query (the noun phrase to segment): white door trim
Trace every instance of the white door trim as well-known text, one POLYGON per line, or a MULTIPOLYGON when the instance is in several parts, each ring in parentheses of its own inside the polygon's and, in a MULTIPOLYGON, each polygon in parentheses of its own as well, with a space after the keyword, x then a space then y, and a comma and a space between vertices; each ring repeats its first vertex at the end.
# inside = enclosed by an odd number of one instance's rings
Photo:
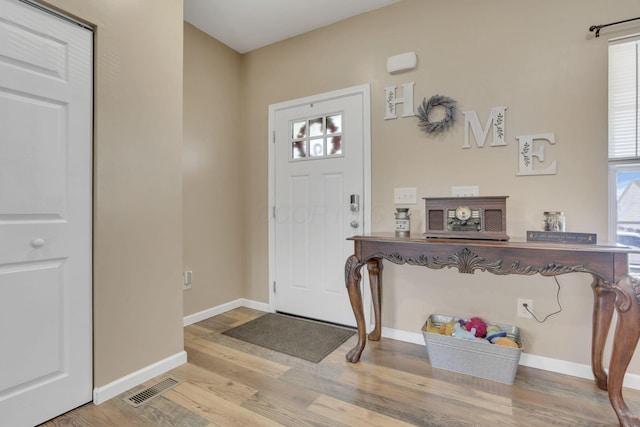
MULTIPOLYGON (((362 205, 364 209, 364 215, 363 219, 364 225, 363 230, 365 234, 371 233, 371 120, 370 97, 370 84, 364 84, 347 88, 269 105, 268 120, 268 223, 269 249, 269 279, 268 283, 269 307, 271 312, 275 312, 275 296, 273 290, 273 284, 275 280, 275 226, 273 213, 275 204, 275 145, 276 115, 278 111, 304 105, 358 94, 362 95, 363 104, 362 108, 363 114, 363 170, 364 192, 362 205)), ((370 307, 365 307, 365 314, 366 324, 369 325, 370 307)), ((367 285, 368 281, 363 277, 362 285, 365 292, 370 292, 367 285)))

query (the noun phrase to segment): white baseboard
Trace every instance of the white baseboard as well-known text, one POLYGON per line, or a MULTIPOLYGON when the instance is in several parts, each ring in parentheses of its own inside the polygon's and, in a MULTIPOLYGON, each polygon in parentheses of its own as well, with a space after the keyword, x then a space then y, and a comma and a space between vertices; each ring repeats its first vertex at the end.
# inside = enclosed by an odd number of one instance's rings
MULTIPOLYGON (((103 403, 112 398, 154 377, 164 373, 187 362, 187 355, 185 351, 181 352, 148 366, 110 383, 104 386, 94 388, 93 393, 93 402, 97 405, 103 403)), ((237 299, 237 300, 190 315, 183 318, 183 325, 186 326, 239 307, 246 307, 267 312, 270 311, 269 304, 259 302, 245 299, 237 299)))
MULTIPOLYGON (((394 339, 400 341, 423 345, 425 344, 424 338, 422 334, 420 333, 409 332, 385 327, 382 327, 382 337, 394 339)), ((371 325, 371 330, 373 330, 373 325, 371 325)))
POLYGON ((241 298, 224 304, 201 311, 184 317, 183 320, 183 326, 187 326, 220 314, 239 307, 246 307, 267 312, 270 312, 269 304, 241 298))
POLYGON ((97 405, 101 404, 114 397, 153 378, 181 365, 187 362, 187 354, 184 350, 178 353, 132 373, 123 377, 104 386, 94 388, 93 393, 93 403, 97 405))
MULTIPOLYGON (((594 379, 593 373, 590 365, 582 364, 525 353, 522 353, 520 358, 519 365, 548 371, 590 380, 594 379)), ((383 337, 421 345, 425 344, 423 334, 382 327, 382 334, 383 337)), ((627 373, 624 379, 623 386, 631 389, 640 390, 640 375, 627 373)))

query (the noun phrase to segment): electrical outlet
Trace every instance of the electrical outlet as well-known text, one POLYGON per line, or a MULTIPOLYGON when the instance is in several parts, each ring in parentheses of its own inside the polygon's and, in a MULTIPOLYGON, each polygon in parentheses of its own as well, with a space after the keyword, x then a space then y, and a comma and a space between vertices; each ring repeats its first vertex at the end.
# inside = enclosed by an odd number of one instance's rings
POLYGON ((518 298, 517 301, 517 316, 520 317, 526 318, 530 318, 534 317, 532 315, 524 306, 526 304, 528 309, 532 311, 533 309, 533 301, 530 299, 518 298))
POLYGON ((190 270, 188 270, 184 272, 183 277, 183 289, 184 291, 189 290, 192 288, 192 276, 193 272, 190 270))
POLYGON ((417 204, 417 191, 416 187, 410 187, 406 188, 394 188, 394 204, 417 204))
POLYGON ((453 186, 451 189, 453 197, 468 197, 479 196, 479 186, 453 186))

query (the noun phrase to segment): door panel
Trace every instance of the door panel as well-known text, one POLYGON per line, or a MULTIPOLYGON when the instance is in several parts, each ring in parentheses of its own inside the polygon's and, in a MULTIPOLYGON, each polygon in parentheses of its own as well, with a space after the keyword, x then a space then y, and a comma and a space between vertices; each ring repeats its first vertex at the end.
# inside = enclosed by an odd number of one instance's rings
POLYGON ((43 215, 60 219, 65 216, 66 199, 66 161, 65 157, 67 136, 64 127, 67 115, 66 106, 55 101, 39 98, 31 94, 11 92, 4 88, 0 92, 0 111, 3 116, 2 138, 7 142, 0 145, 0 156, 3 160, 3 167, 0 171, 0 192, 2 199, 0 206, 0 220, 11 221, 11 215, 20 214, 20 220, 24 220, 26 216, 43 215), (30 126, 35 117, 39 126, 30 126))
POLYGON ((350 210, 350 195, 355 194, 364 202, 364 96, 360 93, 332 97, 279 109, 275 113, 274 203, 275 207, 274 229, 275 251, 275 307, 277 311, 347 325, 356 325, 344 281, 344 263, 353 250, 353 243, 346 240, 350 236, 363 233, 365 210, 354 211, 350 210))
POLYGON ((92 32, 18 0, 0 0, 0 340, 4 354, 0 359, 0 417, 2 425, 27 426, 38 424, 90 401, 92 397, 91 187, 92 183, 92 32))
POLYGON ((23 263, 19 265, 14 264, 10 267, 5 266, 0 272, 0 289, 11 289, 17 282, 10 300, 3 297, 0 309, 8 319, 21 319, 19 327, 8 328, 2 343, 9 349, 21 349, 3 353, 3 365, 17 367, 22 369, 7 369, 0 378, 0 390, 16 390, 27 384, 36 384, 64 373, 64 343, 62 302, 64 294, 62 267, 63 260, 56 261, 23 263), (51 320, 43 323, 37 320, 43 318, 51 320), (40 337, 36 341, 31 337, 40 337))

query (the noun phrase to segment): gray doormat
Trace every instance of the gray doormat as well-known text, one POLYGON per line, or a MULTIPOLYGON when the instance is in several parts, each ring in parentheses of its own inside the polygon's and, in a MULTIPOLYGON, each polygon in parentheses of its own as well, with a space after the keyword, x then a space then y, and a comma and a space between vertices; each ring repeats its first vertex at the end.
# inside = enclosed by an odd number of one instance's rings
POLYGON ((260 317, 224 332, 222 334, 289 355, 317 363, 338 347, 355 333, 353 330, 289 316, 272 313, 268 313, 260 317))

